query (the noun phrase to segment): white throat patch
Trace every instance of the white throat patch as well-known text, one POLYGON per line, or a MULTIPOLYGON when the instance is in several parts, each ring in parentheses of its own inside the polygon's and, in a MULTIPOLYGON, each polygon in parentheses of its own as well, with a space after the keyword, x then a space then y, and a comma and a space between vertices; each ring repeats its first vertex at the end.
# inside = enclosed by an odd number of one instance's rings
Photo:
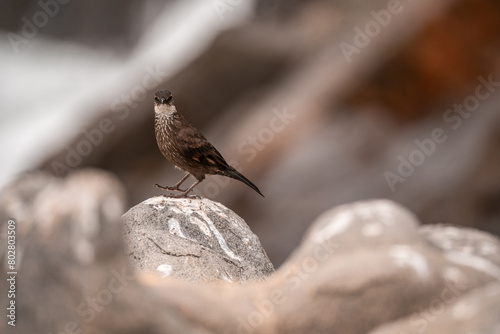
POLYGON ((176 111, 175 105, 161 104, 157 105, 155 105, 155 114, 168 116, 172 116, 176 111))

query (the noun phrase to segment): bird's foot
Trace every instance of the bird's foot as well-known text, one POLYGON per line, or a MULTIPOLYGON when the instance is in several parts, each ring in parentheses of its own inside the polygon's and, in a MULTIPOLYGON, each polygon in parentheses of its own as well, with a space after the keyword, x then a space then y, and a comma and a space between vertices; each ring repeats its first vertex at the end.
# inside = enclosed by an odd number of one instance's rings
POLYGON ((185 198, 187 197, 185 193, 181 193, 183 194, 171 195, 168 197, 172 198, 185 198))
POLYGON ((192 194, 193 195, 188 195, 185 193, 181 194, 164 194, 161 196, 168 198, 182 198, 197 199, 201 199, 202 197, 198 195, 192 194))
POLYGON ((163 194, 160 196, 167 198, 179 198, 183 197, 183 194, 178 195, 170 194, 163 194))
POLYGON ((155 184, 155 186, 161 189, 165 190, 170 191, 185 192, 186 190, 179 189, 177 185, 177 187, 162 186, 158 184, 155 184))

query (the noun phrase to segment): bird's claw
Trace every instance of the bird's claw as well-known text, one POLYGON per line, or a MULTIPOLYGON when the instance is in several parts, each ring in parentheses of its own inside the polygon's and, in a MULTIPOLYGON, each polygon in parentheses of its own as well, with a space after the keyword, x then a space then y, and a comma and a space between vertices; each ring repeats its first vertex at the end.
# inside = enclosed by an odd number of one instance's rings
POLYGON ((188 195, 184 193, 182 194, 163 194, 162 196, 166 198, 180 198, 197 199, 201 199, 202 197, 198 195, 192 194, 193 195, 188 195))
POLYGON ((180 189, 177 187, 162 186, 158 184, 155 184, 155 186, 161 189, 169 191, 172 191, 185 192, 185 190, 180 189))

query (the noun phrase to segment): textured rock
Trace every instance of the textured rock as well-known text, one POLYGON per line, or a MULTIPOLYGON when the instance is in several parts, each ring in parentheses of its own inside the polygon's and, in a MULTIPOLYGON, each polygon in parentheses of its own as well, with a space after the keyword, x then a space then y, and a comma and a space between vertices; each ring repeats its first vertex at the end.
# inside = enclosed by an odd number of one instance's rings
POLYGON ((131 208, 123 217, 125 240, 133 268, 140 271, 160 272, 163 277, 181 278, 190 281, 205 281, 224 280, 228 282, 254 280, 262 280, 271 274, 274 269, 258 239, 243 220, 232 211, 218 203, 205 199, 188 199, 166 198, 162 196, 149 199, 131 208))

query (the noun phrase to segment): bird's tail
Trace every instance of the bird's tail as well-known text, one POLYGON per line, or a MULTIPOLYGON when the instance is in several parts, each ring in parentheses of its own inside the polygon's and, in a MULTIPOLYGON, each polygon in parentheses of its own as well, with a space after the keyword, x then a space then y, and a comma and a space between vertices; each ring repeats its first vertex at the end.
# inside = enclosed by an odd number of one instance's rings
POLYGON ((265 196, 260 192, 260 191, 257 186, 256 186, 249 180, 243 175, 233 168, 232 167, 227 170, 228 176, 232 178, 240 181, 244 183, 250 187, 258 193, 263 197, 265 196))

